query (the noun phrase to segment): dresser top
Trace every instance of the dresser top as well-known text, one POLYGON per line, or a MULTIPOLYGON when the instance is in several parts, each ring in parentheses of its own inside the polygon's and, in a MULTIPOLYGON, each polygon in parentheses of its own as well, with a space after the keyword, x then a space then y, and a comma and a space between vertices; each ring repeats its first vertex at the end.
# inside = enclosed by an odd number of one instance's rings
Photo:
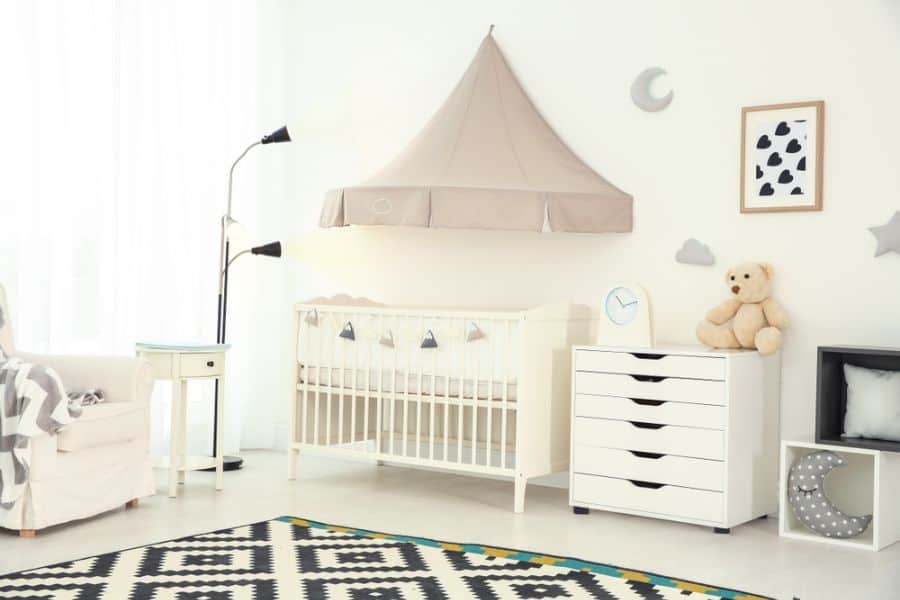
POLYGON ((664 344, 656 345, 650 348, 644 347, 611 346, 595 345, 585 345, 573 346, 574 350, 617 352, 622 352, 640 354, 693 356, 712 357, 733 358, 759 355, 756 350, 740 349, 736 350, 720 349, 715 349, 700 345, 680 344, 664 344))

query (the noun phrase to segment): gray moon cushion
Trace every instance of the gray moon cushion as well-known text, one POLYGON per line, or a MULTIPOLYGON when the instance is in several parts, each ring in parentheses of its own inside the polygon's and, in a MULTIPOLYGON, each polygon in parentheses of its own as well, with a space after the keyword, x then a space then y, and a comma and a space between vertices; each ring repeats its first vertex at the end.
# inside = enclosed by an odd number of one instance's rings
POLYGON ((826 477, 834 468, 846 465, 847 461, 833 451, 817 451, 798 458, 793 463, 789 471, 788 490, 788 500, 794 515, 807 529, 823 537, 840 538, 851 538, 862 534, 872 522, 872 515, 858 516, 847 515, 836 507, 826 495, 824 483, 826 477))

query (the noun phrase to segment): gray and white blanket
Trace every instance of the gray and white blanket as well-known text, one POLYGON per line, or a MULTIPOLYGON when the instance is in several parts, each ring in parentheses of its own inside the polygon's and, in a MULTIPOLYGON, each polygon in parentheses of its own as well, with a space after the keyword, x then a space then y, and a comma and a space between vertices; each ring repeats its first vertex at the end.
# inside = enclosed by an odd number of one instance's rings
POLYGON ((54 434, 81 415, 81 403, 67 398, 61 379, 52 369, 39 365, 27 363, 15 357, 6 357, 0 348, 0 508, 11 509, 24 492, 31 464, 31 438, 45 433, 54 434))

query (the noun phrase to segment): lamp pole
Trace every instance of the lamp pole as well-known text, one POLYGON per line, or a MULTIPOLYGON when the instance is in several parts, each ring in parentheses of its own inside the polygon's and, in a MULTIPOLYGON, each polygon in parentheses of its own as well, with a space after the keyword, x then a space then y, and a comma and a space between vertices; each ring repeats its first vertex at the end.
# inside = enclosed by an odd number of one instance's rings
MULTIPOLYGON (((281 256, 281 246, 279 242, 274 242, 240 252, 232 258, 230 254, 230 242, 227 235, 227 227, 235 222, 231 215, 232 211, 232 201, 233 179, 235 168, 251 149, 259 145, 292 141, 287 126, 284 126, 248 145, 235 160, 231 166, 228 178, 226 211, 220 221, 220 251, 219 268, 217 273, 218 285, 216 343, 224 344, 226 340, 226 329, 228 286, 228 273, 231 263, 240 256, 248 252, 253 254, 277 257, 281 256)), ((234 456, 224 456, 223 469, 227 471, 240 469, 243 464, 243 458, 234 456)), ((225 433, 218 431, 217 420, 213 418, 213 454, 214 456, 218 436, 225 433)), ((214 385, 214 415, 217 414, 219 399, 219 382, 216 378, 214 385)))

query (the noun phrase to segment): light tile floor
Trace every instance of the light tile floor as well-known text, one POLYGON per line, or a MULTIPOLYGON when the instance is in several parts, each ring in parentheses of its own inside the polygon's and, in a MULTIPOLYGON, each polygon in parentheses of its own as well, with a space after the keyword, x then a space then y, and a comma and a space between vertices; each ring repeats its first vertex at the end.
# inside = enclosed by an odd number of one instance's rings
POLYGON ((774 517, 734 529, 730 535, 715 535, 708 528, 594 511, 588 516, 572 515, 565 490, 530 485, 524 515, 511 513, 513 483, 396 467, 301 456, 298 480, 286 480, 286 454, 278 452, 245 452, 246 468, 226 474, 225 491, 215 492, 210 473, 190 473, 178 499, 165 496, 165 471, 158 472, 159 495, 142 501, 139 509, 117 511, 80 522, 41 531, 35 539, 20 539, 12 532, 0 530, 0 573, 8 572, 284 515, 299 516, 343 525, 462 542, 480 543, 575 557, 788 599, 795 595, 803 600, 900 599, 900 543, 879 553, 780 539, 774 517))

